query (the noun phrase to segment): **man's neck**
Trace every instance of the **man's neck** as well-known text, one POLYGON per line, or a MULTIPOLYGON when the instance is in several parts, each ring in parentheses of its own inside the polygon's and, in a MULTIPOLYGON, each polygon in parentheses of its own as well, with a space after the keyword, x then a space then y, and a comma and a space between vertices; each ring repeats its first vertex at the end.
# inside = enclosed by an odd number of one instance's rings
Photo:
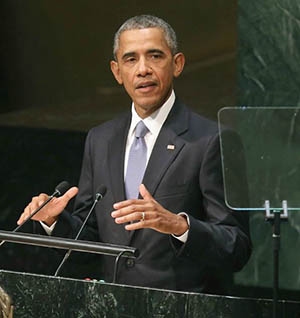
POLYGON ((175 100, 175 94, 173 89, 165 102, 161 105, 159 106, 147 109, 143 109, 142 107, 137 107, 133 104, 134 109, 137 115, 142 119, 144 119, 156 113, 162 108, 166 105, 171 103, 173 106, 173 104, 175 100))

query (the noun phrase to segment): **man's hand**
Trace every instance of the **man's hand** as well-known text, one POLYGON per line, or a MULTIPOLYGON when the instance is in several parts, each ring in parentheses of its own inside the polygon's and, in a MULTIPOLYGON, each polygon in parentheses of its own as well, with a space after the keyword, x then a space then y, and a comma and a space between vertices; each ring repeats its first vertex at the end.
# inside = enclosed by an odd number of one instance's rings
MULTIPOLYGON (((70 199, 74 197, 78 192, 78 187, 73 187, 67 191, 64 195, 58 198, 54 198, 31 219, 38 221, 42 221, 50 226, 56 221, 59 215, 64 209, 68 203, 70 199)), ((46 194, 43 193, 36 197, 33 197, 31 203, 28 204, 21 215, 17 223, 19 225, 33 213, 37 209, 50 197, 46 194)))
POLYGON ((159 232, 167 234, 173 234, 179 236, 185 233, 188 229, 188 224, 186 219, 184 216, 175 214, 162 207, 151 195, 143 184, 141 184, 139 190, 143 199, 138 199, 128 200, 116 203, 112 206, 116 209, 111 214, 117 224, 121 224, 131 222, 135 222, 124 226, 128 230, 134 230, 144 228, 151 228, 159 232))

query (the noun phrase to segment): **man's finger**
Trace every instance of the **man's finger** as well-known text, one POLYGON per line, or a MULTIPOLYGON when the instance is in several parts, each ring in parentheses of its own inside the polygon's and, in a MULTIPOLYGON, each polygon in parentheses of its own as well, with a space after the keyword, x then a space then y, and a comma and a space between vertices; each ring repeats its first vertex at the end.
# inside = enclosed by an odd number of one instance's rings
POLYGON ((142 199, 149 200, 153 200, 153 197, 152 196, 147 189, 144 184, 141 184, 139 187, 139 191, 141 195, 144 198, 142 199))
POLYGON ((28 205, 26 207, 17 222, 18 226, 19 225, 26 219, 30 216, 32 212, 36 210, 44 201, 38 202, 39 198, 40 197, 37 197, 33 198, 31 203, 28 205))
POLYGON ((60 199, 60 201, 66 204, 68 203, 70 199, 71 199, 75 196, 76 196, 78 192, 78 188, 77 187, 73 187, 69 189, 60 199))
POLYGON ((19 225, 22 223, 25 216, 26 211, 25 213, 24 211, 17 222, 18 226, 19 225))
POLYGON ((128 215, 122 216, 124 217, 119 217, 115 219, 115 222, 118 224, 126 223, 136 221, 140 221, 142 218, 142 212, 134 212, 136 213, 132 213, 128 215))
POLYGON ((125 227, 126 230, 130 231, 146 228, 151 228, 152 222, 150 221, 139 221, 141 222, 130 223, 132 224, 127 224, 125 227))
POLYGON ((137 203, 132 205, 121 207, 120 208, 116 210, 111 212, 111 216, 114 218, 132 214, 133 213, 137 212, 141 212, 152 211, 153 209, 153 204, 145 200, 139 200, 137 203))
POLYGON ((113 208, 117 210, 122 208, 125 207, 134 205, 139 204, 141 200, 137 199, 128 199, 130 200, 119 201, 121 202, 114 203, 113 208))

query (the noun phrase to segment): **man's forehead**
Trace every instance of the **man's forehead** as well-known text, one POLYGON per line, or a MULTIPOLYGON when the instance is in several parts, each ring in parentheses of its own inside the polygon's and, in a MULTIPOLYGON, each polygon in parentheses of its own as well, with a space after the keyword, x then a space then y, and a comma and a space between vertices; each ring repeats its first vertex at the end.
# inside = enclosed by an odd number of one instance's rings
POLYGON ((170 50, 165 38, 163 30, 160 28, 155 27, 155 28, 134 29, 123 31, 120 36, 119 48, 122 52, 127 50, 134 51, 139 49, 143 49, 147 50, 151 49, 170 50))
POLYGON ((163 30, 160 28, 144 28, 142 29, 134 29, 123 31, 120 36, 120 45, 125 44, 142 43, 151 42, 149 41, 158 42, 163 42, 161 43, 167 45, 164 34, 163 30))

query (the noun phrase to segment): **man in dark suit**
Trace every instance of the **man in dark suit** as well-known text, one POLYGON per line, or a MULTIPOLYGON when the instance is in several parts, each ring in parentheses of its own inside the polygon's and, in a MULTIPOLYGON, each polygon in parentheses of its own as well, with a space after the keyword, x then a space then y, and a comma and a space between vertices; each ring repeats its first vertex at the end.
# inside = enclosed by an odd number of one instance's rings
MULTIPOLYGON (((109 243, 134 246, 141 252, 136 261, 122 259, 118 274, 120 283, 143 286, 182 290, 210 292, 224 292, 224 283, 247 262, 251 249, 247 217, 225 207, 217 124, 192 112, 176 98, 173 89, 173 78, 179 76, 184 66, 184 55, 177 50, 176 36, 172 28, 164 21, 156 17, 143 15, 128 19, 115 34, 114 49, 115 58, 111 63, 111 69, 118 83, 124 86, 133 102, 131 111, 90 131, 87 138, 81 175, 73 216, 64 210, 69 200, 77 194, 78 188, 72 188, 62 197, 54 200, 35 217, 50 234, 74 238, 94 199, 99 184, 105 184, 108 191, 96 208, 94 215, 81 238, 109 243), (141 126, 142 135, 136 135, 141 126)), ((42 194, 28 205, 19 219, 19 223, 46 199, 48 195, 42 194)), ((112 281, 113 258, 102 256, 106 281, 112 281)))

